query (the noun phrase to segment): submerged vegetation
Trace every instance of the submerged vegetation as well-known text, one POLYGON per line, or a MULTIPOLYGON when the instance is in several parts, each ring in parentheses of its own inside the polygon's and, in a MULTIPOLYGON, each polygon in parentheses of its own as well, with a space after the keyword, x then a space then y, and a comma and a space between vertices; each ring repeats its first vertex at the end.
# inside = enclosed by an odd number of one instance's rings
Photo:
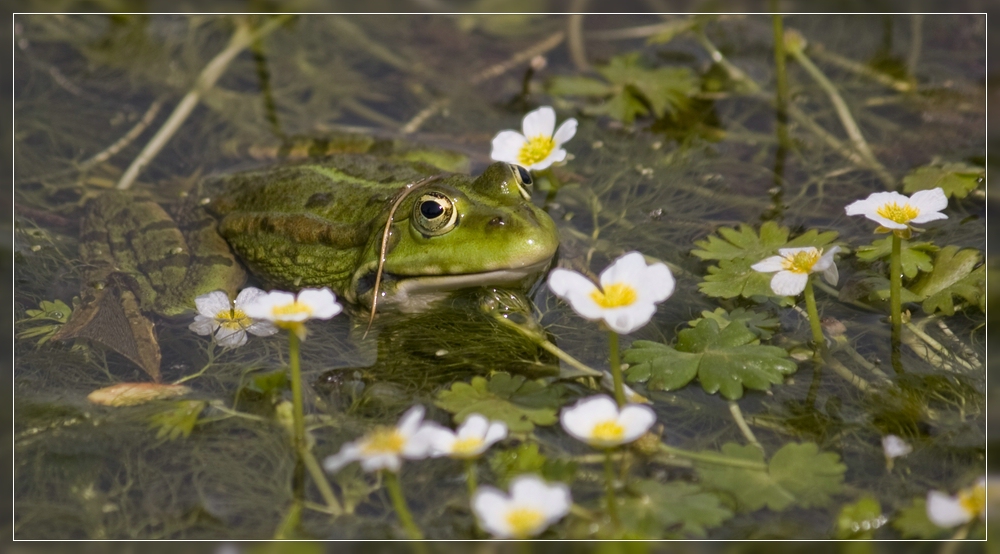
POLYGON ((21 15, 15 18, 15 510, 15 538, 57 538, 551 538, 981 538, 985 536, 986 284, 985 89, 985 15, 414 16, 21 15), (375 143, 428 145, 403 156, 479 173, 494 155, 530 166, 534 200, 557 222, 560 241, 556 270, 529 290, 467 290, 420 314, 368 313, 323 296, 324 314, 283 321, 310 303, 273 292, 289 309, 256 311, 247 294, 230 306, 224 291, 205 296, 181 316, 156 315, 116 286, 87 295, 91 272, 78 224, 89 201, 113 189, 130 189, 175 217, 204 176, 375 143), (96 305, 113 305, 134 337, 155 337, 156 352, 129 354, 90 333, 67 333, 70 319, 96 305))

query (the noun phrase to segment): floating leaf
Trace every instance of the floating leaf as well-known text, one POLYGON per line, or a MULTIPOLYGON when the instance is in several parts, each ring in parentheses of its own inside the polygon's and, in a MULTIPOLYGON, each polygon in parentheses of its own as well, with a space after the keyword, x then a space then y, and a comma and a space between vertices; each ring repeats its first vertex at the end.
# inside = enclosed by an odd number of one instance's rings
POLYGON ((636 117, 652 113, 657 119, 667 115, 675 117, 690 105, 692 96, 699 92, 698 78, 692 70, 686 67, 647 68, 640 62, 640 53, 635 52, 612 58, 606 66, 595 68, 608 83, 586 77, 570 76, 553 77, 548 86, 548 93, 557 96, 580 96, 604 99, 603 103, 589 109, 589 113, 606 114, 627 124, 633 122, 636 117))
MULTIPOLYGON (((930 272, 933 267, 931 255, 940 249, 931 242, 918 242, 912 243, 906 240, 901 240, 901 258, 903 274, 908 278, 915 278, 919 272, 930 272)), ((892 235, 876 240, 869 245, 859 247, 856 252, 857 257, 863 261, 870 262, 880 259, 890 259, 892 244, 892 235)))
MULTIPOLYGON (((715 463, 696 461, 695 466, 697 473, 707 487, 729 493, 735 498, 742 510, 753 511, 766 506, 775 511, 781 511, 793 505, 805 508, 826 505, 830 500, 830 496, 840 490, 846 466, 840 462, 838 454, 821 452, 815 443, 789 443, 776 452, 765 469, 744 468, 715 463)), ((736 459, 755 462, 764 462, 763 451, 752 445, 742 446, 734 443, 726 443, 721 449, 723 455, 736 459)))
POLYGON ((716 527, 733 515, 730 510, 721 505, 719 497, 715 494, 703 491, 698 485, 682 482, 672 482, 662 483, 652 480, 641 480, 631 483, 630 488, 637 496, 626 499, 619 508, 622 520, 638 538, 661 539, 665 536, 688 537, 705 537, 707 528, 716 527))
POLYGON ((933 270, 923 276, 908 288, 923 300, 923 310, 928 313, 940 311, 947 315, 953 315, 955 311, 953 296, 959 296, 971 304, 977 305, 985 311, 985 265, 981 265, 982 255, 979 251, 972 249, 961 249, 957 246, 946 246, 940 250, 935 258, 933 270))
POLYGON ((496 451, 489 459, 489 466, 496 477, 500 486, 505 487, 512 478, 518 475, 528 473, 540 474, 545 480, 571 482, 576 475, 577 463, 571 460, 552 460, 540 453, 538 443, 526 442, 514 448, 496 451))
POLYGON ((697 376, 704 390, 709 393, 719 392, 725 398, 734 400, 743 397, 744 387, 756 390, 768 390, 771 384, 782 383, 784 375, 792 373, 797 369, 796 363, 788 357, 787 351, 779 347, 760 345, 756 334, 750 331, 743 322, 733 321, 722 330, 714 319, 702 319, 695 328, 680 331, 677 343, 673 348, 654 341, 635 341, 623 355, 624 361, 630 364, 627 375, 629 382, 648 382, 647 386, 653 390, 674 390, 685 385, 697 376))
POLYGON ((201 414, 208 402, 201 400, 178 401, 174 408, 154 414, 150 419, 151 426, 158 429, 157 438, 167 437, 170 441, 180 437, 189 437, 201 414))
POLYGON ((714 319, 719 325, 720 329, 724 329, 731 322, 741 322, 760 339, 769 339, 780 325, 779 320, 765 313, 742 308, 737 308, 730 312, 726 312, 723 308, 717 308, 714 312, 705 310, 701 312, 702 317, 688 322, 691 327, 695 327, 703 319, 714 319))
POLYGON ((888 520, 882 513, 881 505, 875 497, 866 495, 854 503, 843 506, 836 520, 835 539, 872 539, 875 531, 888 520))
POLYGON ((121 383, 93 391, 86 397, 90 402, 102 405, 117 407, 138 405, 152 401, 173 398, 189 393, 191 389, 186 386, 142 382, 144 383, 121 383))
POLYGON ((917 168, 903 178, 904 189, 905 193, 912 193, 922 190, 927 190, 939 187, 943 189, 946 196, 961 199, 966 197, 971 191, 976 189, 985 180, 985 168, 964 163, 948 163, 943 165, 928 165, 917 168))
POLYGON ((939 539, 950 535, 950 531, 937 526, 930 520, 927 514, 926 498, 915 498, 912 504, 900 511, 893 519, 891 525, 900 533, 903 538, 930 539, 939 539))
POLYGON ((454 414, 455 421, 460 424, 469 414, 480 413, 489 419, 505 422, 512 432, 531 432, 535 425, 551 425, 557 421, 556 411, 566 390, 559 384, 548 384, 540 380, 527 380, 523 375, 512 376, 504 372, 499 372, 492 375, 489 381, 482 377, 474 377, 471 383, 454 383, 450 389, 440 391, 436 405, 454 414))
POLYGON ((813 246, 822 248, 834 241, 838 235, 835 231, 820 232, 812 229, 789 241, 789 229, 769 220, 761 226, 759 232, 749 225, 741 225, 737 228, 721 227, 716 233, 694 243, 697 247, 691 253, 703 260, 718 260, 718 265, 710 266, 704 281, 699 284, 699 289, 708 296, 726 298, 741 296, 748 298, 761 297, 782 298, 784 304, 792 303, 787 297, 776 296, 770 288, 771 275, 754 271, 751 266, 769 256, 774 255, 782 248, 813 246))

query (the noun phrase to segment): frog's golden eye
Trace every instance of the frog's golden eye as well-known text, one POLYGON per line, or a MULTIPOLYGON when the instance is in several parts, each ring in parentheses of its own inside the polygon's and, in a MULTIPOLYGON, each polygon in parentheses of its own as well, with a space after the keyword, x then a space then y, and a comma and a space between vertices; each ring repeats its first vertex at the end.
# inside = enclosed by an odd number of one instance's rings
POLYGON ((457 213, 452 202, 446 195, 436 192, 429 192, 420 196, 414 205, 413 216, 413 222, 418 231, 425 235, 430 236, 440 235, 448 232, 455 226, 457 219, 457 213))
POLYGON ((510 167, 513 172, 518 185, 518 189, 523 198, 530 201, 531 197, 530 195, 533 182, 529 171, 525 168, 519 165, 511 164, 510 167))

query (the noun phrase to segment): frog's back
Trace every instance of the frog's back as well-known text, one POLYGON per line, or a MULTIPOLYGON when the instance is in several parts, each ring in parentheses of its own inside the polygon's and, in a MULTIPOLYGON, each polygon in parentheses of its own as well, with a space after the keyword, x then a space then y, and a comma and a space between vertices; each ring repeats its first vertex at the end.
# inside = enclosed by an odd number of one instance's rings
POLYGON ((262 276, 269 285, 286 287, 329 286, 339 293, 343 292, 363 251, 384 217, 379 217, 399 190, 408 183, 442 173, 440 169, 422 162, 397 161, 366 154, 335 154, 322 159, 243 172, 207 179, 202 189, 211 199, 208 208, 219 220, 219 231, 255 274, 262 276))

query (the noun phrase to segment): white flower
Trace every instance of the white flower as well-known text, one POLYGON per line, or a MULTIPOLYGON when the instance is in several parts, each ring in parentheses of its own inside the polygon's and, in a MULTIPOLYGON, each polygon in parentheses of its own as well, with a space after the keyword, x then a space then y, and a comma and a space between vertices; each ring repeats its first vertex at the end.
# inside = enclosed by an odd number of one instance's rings
POLYGON ((526 474, 514 478, 511 483, 509 496, 492 487, 484 486, 478 489, 473 496, 471 502, 472 508, 481 527, 492 535, 499 538, 525 538, 537 535, 568 513, 572 502, 569 489, 564 483, 548 484, 538 476, 526 474))
POLYGON ((580 400, 571 407, 564 408, 560 415, 560 422, 565 431, 575 438, 595 447, 608 448, 632 442, 647 432, 656 420, 655 412, 644 404, 627 404, 619 410, 617 403, 608 395, 597 395, 580 400))
POLYGON ((665 264, 657 263, 647 266, 641 253, 629 252, 616 260, 600 274, 600 288, 582 274, 564 269, 553 269, 548 278, 548 285, 554 294, 567 300, 577 314, 589 320, 603 320, 613 330, 622 334, 627 334, 645 325, 656 311, 655 304, 668 298, 674 291, 676 281, 665 264))
POLYGON ((771 280, 771 289, 775 294, 785 296, 794 296, 800 294, 805 289, 810 273, 823 272, 824 279, 832 285, 836 285, 839 278, 838 269, 832 258, 840 249, 837 245, 825 252, 821 249, 810 247, 786 248, 779 249, 779 255, 767 258, 751 266, 754 270, 763 273, 777 272, 771 280))
POLYGON ((497 421, 490 421, 481 414, 475 413, 468 416, 461 426, 455 431, 439 426, 429 427, 424 431, 429 442, 432 456, 448 456, 453 458, 466 459, 476 458, 493 444, 507 437, 508 429, 505 423, 497 421))
POLYGON ((256 298, 254 302, 247 304, 244 308, 245 313, 252 318, 274 322, 277 326, 290 329, 296 332, 300 339, 305 338, 305 327, 302 322, 311 319, 329 319, 342 312, 342 306, 336 301, 335 296, 329 288, 317 289, 306 289, 300 290, 297 295, 289 292, 279 291, 272 291, 256 298))
POLYGON ((935 189, 919 191, 909 197, 896 192, 879 192, 869 195, 866 199, 856 201, 845 207, 846 215, 862 215, 880 224, 881 227, 892 230, 904 230, 909 228, 910 224, 918 224, 948 217, 940 212, 948 206, 948 200, 941 187, 935 189))
POLYGON ((883 437, 882 442, 883 449, 886 459, 890 460, 894 458, 904 456, 912 452, 913 448, 901 438, 896 435, 889 434, 883 437))
POLYGON ((189 324, 189 329, 200 335, 209 335, 215 332, 215 338, 219 345, 226 347, 237 347, 247 343, 247 332, 259 336, 268 336, 276 333, 278 329, 268 321, 258 321, 246 314, 245 307, 254 302, 266 293, 260 289, 249 287, 242 290, 233 302, 225 291, 215 291, 196 297, 195 302, 198 312, 193 323, 189 324))
POLYGON ((537 170, 546 169, 554 163, 561 162, 566 158, 567 152, 561 146, 575 136, 578 122, 572 118, 565 121, 555 130, 556 115, 552 107, 544 106, 526 114, 522 124, 523 134, 512 130, 501 131, 492 140, 491 158, 496 161, 501 161, 520 165, 529 170, 537 170))
POLYGON ((981 478, 972 486, 962 490, 955 496, 951 496, 939 491, 929 491, 926 503, 928 517, 937 526, 947 528, 966 523, 977 517, 985 518, 986 500, 986 478, 981 478))
POLYGON ((343 445, 339 453, 326 458, 323 465, 327 472, 336 472, 353 461, 360 461, 362 469, 369 472, 385 469, 395 472, 399 470, 403 459, 421 459, 427 457, 430 449, 427 428, 436 424, 423 422, 424 410, 423 406, 417 404, 406 412, 395 427, 381 426, 373 430, 359 439, 343 445))

